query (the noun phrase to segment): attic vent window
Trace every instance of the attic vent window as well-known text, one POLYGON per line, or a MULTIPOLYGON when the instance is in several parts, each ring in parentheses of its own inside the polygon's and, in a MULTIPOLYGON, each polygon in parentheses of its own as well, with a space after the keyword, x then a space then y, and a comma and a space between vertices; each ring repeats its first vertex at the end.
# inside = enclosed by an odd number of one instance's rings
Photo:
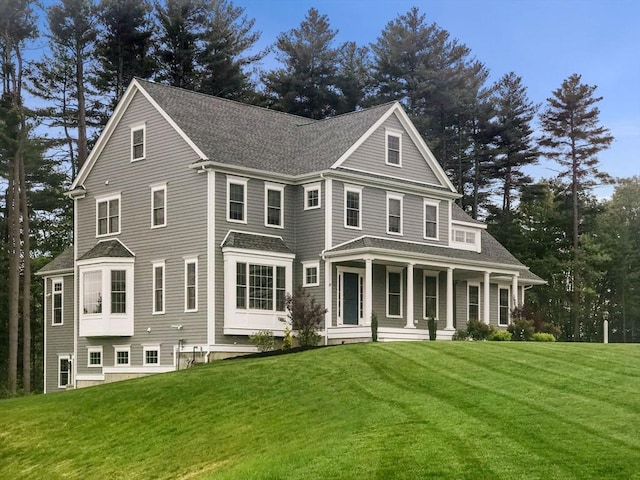
POLYGON ((397 133, 387 132, 386 137, 386 163, 390 165, 401 166, 401 134, 397 133))
POLYGON ((144 125, 132 127, 131 132, 131 161, 141 160, 145 158, 146 154, 146 130, 144 125))

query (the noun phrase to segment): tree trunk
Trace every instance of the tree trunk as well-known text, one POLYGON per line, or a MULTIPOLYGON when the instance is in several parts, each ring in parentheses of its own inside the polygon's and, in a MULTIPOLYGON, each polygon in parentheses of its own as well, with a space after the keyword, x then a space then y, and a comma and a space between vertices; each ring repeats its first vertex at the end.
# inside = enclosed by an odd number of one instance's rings
POLYGON ((571 310, 574 324, 574 342, 580 341, 580 317, 578 312, 580 303, 579 277, 578 268, 579 231, 578 189, 578 165, 576 157, 576 148, 575 141, 572 137, 572 156, 573 160, 572 175, 573 229, 572 261, 573 265, 573 281, 572 304, 571 310))
POLYGON ((84 68, 82 54, 79 40, 76 43, 76 81, 77 103, 78 109, 77 116, 78 126, 77 171, 82 167, 88 155, 86 118, 85 103, 84 74, 84 68))
POLYGON ((27 394, 31 392, 31 275, 30 252, 30 232, 29 209, 27 201, 26 177, 25 170, 24 159, 20 155, 19 159, 20 175, 19 181, 20 193, 20 202, 22 221, 23 273, 22 319, 23 325, 23 385, 24 393, 27 394))
POLYGON ((9 240, 9 342, 8 377, 8 389, 10 394, 15 394, 17 390, 17 370, 18 348, 19 309, 20 265, 20 251, 19 216, 20 216, 18 188, 19 171, 17 157, 17 153, 11 161, 11 167, 9 177, 9 183, 10 203, 8 207, 9 240))

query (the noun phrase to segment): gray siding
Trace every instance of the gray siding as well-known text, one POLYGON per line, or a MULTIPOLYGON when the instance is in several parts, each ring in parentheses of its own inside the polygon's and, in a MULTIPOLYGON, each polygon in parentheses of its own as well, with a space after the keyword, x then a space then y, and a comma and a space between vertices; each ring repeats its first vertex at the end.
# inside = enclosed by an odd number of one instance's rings
POLYGON ((46 344, 45 361, 46 377, 45 392, 49 393, 59 391, 58 384, 58 355, 73 354, 74 338, 74 326, 73 299, 74 283, 72 274, 63 275, 54 275, 44 279, 47 295, 45 298, 45 313, 44 317, 46 333, 46 344), (52 278, 63 278, 63 325, 52 325, 52 278))
POLYGON ((433 171, 407 133, 395 114, 386 120, 384 124, 374 131, 370 137, 344 162, 342 166, 372 173, 390 176, 407 180, 424 182, 435 185, 441 185, 433 171), (386 128, 402 133, 402 144, 401 149, 402 167, 385 164, 385 156, 386 128))
MULTIPOLYGON (((113 345, 131 344, 131 366, 142 365, 142 354, 136 353, 141 344, 176 345, 180 338, 187 343, 206 343, 206 272, 207 178, 188 167, 199 158, 188 145, 148 102, 141 94, 136 94, 105 147, 85 183, 86 197, 77 201, 78 229, 76 237, 79 256, 96 245, 96 197, 120 192, 121 196, 121 233, 107 238, 119 238, 135 255, 134 280, 134 336, 98 339, 79 338, 78 351, 78 373, 96 373, 96 369, 87 368, 86 346, 99 344, 103 346, 104 365, 113 365, 113 345), (198 256, 198 312, 184 313, 184 256, 198 256), (151 184, 167 183, 167 227, 151 229, 151 184), (152 261, 165 260, 165 314, 152 316, 152 261), (130 126, 146 121, 146 159, 134 162, 130 161, 130 126), (171 329, 172 324, 183 324, 183 330, 171 329)), ((161 363, 169 361, 163 352, 161 363)))

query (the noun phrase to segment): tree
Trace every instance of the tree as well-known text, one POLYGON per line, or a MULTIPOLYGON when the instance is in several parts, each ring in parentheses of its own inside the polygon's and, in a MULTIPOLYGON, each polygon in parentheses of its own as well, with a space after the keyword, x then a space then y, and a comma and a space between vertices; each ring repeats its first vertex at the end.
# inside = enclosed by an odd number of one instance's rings
POLYGON ((581 75, 574 74, 563 81, 561 87, 553 91, 553 96, 547 99, 548 104, 540 119, 544 134, 540 140, 540 145, 545 148, 544 155, 557 161, 563 170, 558 177, 562 179, 568 178, 571 191, 572 211, 572 240, 571 255, 573 263, 572 279, 573 293, 571 311, 574 326, 573 341, 579 341, 581 337, 581 320, 578 312, 580 304, 580 290, 582 286, 578 272, 578 265, 580 261, 580 193, 590 191, 599 181, 606 182, 611 180, 607 174, 599 171, 597 154, 608 147, 613 140, 608 129, 599 125, 599 110, 595 105, 603 98, 594 96, 596 87, 581 83, 581 75))
POLYGON ((337 67, 335 85, 340 92, 339 105, 336 109, 337 113, 343 113, 355 111, 362 106, 364 101, 368 95, 371 88, 372 81, 371 77, 370 50, 366 47, 358 47, 355 42, 345 42, 337 51, 337 67))
POLYGON ((327 311, 321 304, 316 303, 315 298, 311 297, 309 293, 299 288, 294 295, 287 294, 285 301, 285 305, 291 324, 292 329, 297 332, 298 341, 302 347, 316 346, 319 343, 320 337, 317 332, 324 320, 324 316, 327 311))

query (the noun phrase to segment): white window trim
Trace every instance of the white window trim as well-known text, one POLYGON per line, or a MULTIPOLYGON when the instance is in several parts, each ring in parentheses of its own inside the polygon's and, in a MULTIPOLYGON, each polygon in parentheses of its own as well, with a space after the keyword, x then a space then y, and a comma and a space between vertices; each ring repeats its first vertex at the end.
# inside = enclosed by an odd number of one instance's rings
POLYGON ((403 222, 404 218, 403 211, 403 199, 404 195, 402 194, 387 192, 386 195, 386 228, 387 234, 399 236, 403 236, 403 222), (389 220, 390 214, 390 207, 389 209, 390 200, 398 200, 400 203, 400 232, 394 232, 390 231, 390 224, 389 220))
POLYGON ((66 354, 58 354, 57 377, 57 384, 58 388, 67 388, 73 385, 73 374, 72 355, 66 354), (60 380, 61 375, 60 362, 62 360, 67 360, 69 368, 68 373, 68 383, 65 385, 61 385, 60 380))
POLYGON ((506 327, 511 324, 511 307, 512 303, 511 288, 509 285, 502 284, 498 284, 497 307, 498 316, 497 321, 498 326, 502 327, 506 327), (500 300, 500 290, 507 290, 508 294, 507 315, 507 323, 505 324, 500 323, 500 307, 501 309, 500 300))
POLYGON ((152 262, 152 315, 159 315, 165 313, 166 297, 166 264, 164 260, 160 261, 156 261, 152 262), (162 310, 156 310, 155 292, 156 290, 156 269, 160 267, 162 268, 162 310))
POLYGON ((348 229, 357 230, 362 230, 363 218, 363 205, 362 196, 363 187, 359 186, 348 185, 344 185, 343 206, 344 228, 348 229), (351 226, 347 224, 347 195, 349 192, 353 193, 357 193, 359 197, 359 218, 358 226, 351 226))
POLYGON ((151 202, 150 223, 152 229, 166 227, 167 223, 167 186, 166 182, 161 184, 150 185, 151 191, 151 202), (164 191, 163 200, 164 221, 162 224, 154 225, 154 193, 158 191, 164 191))
POLYGON ((385 164, 396 167, 402 168, 402 134, 400 131, 389 129, 385 129, 385 164), (389 141, 388 143, 389 136, 399 137, 399 163, 397 164, 389 162, 389 141))
POLYGON ((439 291, 440 286, 439 283, 439 276, 438 272, 424 271, 423 278, 423 319, 427 320, 429 317, 426 316, 426 290, 427 278, 435 278, 436 284, 436 313, 435 318, 438 319, 439 317, 439 300, 440 302, 439 291))
POLYGON ((239 177, 227 175, 226 202, 226 218, 227 222, 247 224, 247 215, 248 185, 248 179, 243 177, 239 177), (243 185, 243 220, 231 219, 230 216, 230 185, 232 184, 243 185))
MULTIPOLYGON (((100 196, 95 198, 95 216, 96 234, 96 238, 100 238, 115 235, 120 234, 122 227, 122 203, 121 194, 119 191, 118 193, 100 196), (98 206, 100 203, 107 202, 107 210, 109 207, 109 202, 118 198, 118 230, 114 232, 109 232, 102 234, 99 233, 98 216, 98 206)), ((107 231, 109 227, 109 217, 110 211, 108 209, 107 217, 107 231)))
POLYGON ((161 365, 160 345, 159 344, 155 344, 153 345, 143 345, 143 366, 156 366, 161 365), (146 355, 147 351, 155 351, 153 350, 157 351, 158 362, 156 363, 147 363, 147 359, 146 355))
POLYGON ((470 296, 469 292, 471 287, 474 287, 478 289, 478 321, 482 321, 482 302, 480 284, 479 282, 467 282, 467 295, 466 308, 467 312, 466 319, 468 323, 471 319, 470 318, 470 296))
POLYGON ((423 238, 427 240, 432 240, 439 241, 439 229, 440 225, 439 218, 440 213, 439 210, 439 202, 431 200, 425 199, 423 205, 423 238), (432 206, 436 208, 436 237, 428 237, 426 234, 426 216, 427 206, 432 206))
POLYGON ((103 351, 103 347, 101 346, 91 346, 87 347, 87 367, 90 368, 99 368, 103 366, 104 360, 103 351), (92 364, 90 363, 90 359, 91 353, 96 353, 96 352, 100 353, 100 363, 98 364, 92 364))
POLYGON ((474 251, 480 253, 481 249, 480 241, 481 233, 479 229, 468 228, 457 226, 452 226, 450 236, 450 241, 451 247, 458 249, 474 251), (455 240, 455 232, 457 231, 465 232, 465 237, 467 233, 473 233, 475 236, 475 243, 461 242, 455 240))
POLYGON ((404 281, 403 268, 399 267, 386 266, 386 287, 385 291, 386 317, 389 318, 403 318, 404 288, 404 281), (400 276, 400 310, 399 315, 391 315, 389 312, 389 273, 398 273, 400 276))
POLYGON ((303 268, 303 273, 302 286, 304 287, 319 286, 320 282, 320 267, 318 261, 311 261, 307 262, 302 262, 303 268), (316 282, 312 283, 307 283, 307 270, 312 268, 316 268, 317 274, 316 278, 316 282))
POLYGON ((363 288, 359 288, 364 285, 365 269, 360 268, 336 266, 337 284, 336 290, 337 306, 336 320, 338 326, 344 325, 343 318, 344 306, 343 302, 344 298, 343 286, 344 287, 343 273, 353 273, 358 275, 358 321, 358 325, 345 325, 346 327, 367 325, 367 319, 364 319, 364 297, 365 293, 363 288))
POLYGON ((284 190, 285 186, 281 184, 277 184, 273 183, 265 182, 264 187, 264 223, 265 227, 272 228, 277 228, 284 229, 284 190), (280 224, 272 224, 268 223, 268 192, 270 190, 280 192, 280 224))
POLYGON ((303 209, 306 210, 320 209, 322 201, 321 198, 321 184, 318 182, 310 184, 304 185, 304 189, 303 202, 304 202, 303 209), (318 205, 314 206, 308 206, 308 194, 313 191, 318 191, 318 205))
POLYGON ((197 312, 198 310, 198 257, 184 257, 184 313, 197 312), (195 303, 194 308, 190 309, 188 307, 188 264, 195 264, 195 293, 195 303))
POLYGON ((114 367, 127 367, 131 365, 131 346, 129 345, 115 345, 113 346, 114 350, 114 367), (125 364, 118 364, 117 361, 118 352, 124 352, 126 351, 128 353, 127 358, 128 362, 125 364))
POLYGON ((147 144, 146 139, 146 126, 145 122, 140 124, 130 125, 130 161, 134 162, 146 159, 146 148, 147 144), (134 137, 134 132, 138 131, 143 130, 143 153, 142 157, 134 158, 134 145, 133 141, 134 137))
POLYGON ((57 278, 52 278, 51 281, 51 326, 59 326, 64 325, 64 282, 62 276, 57 278), (61 323, 55 323, 55 297, 58 293, 61 297, 61 323), (62 287, 60 292, 55 292, 55 285, 59 283, 62 287))

